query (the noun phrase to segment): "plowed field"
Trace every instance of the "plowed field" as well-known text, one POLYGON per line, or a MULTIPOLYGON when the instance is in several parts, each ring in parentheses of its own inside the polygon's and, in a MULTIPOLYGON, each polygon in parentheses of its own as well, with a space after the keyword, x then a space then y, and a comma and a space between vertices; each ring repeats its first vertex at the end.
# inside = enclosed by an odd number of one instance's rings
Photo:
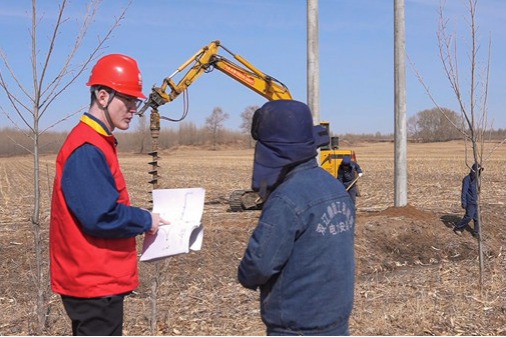
MULTIPOLYGON (((390 143, 359 144, 354 147, 359 162, 365 173, 359 182, 361 196, 357 198, 355 303, 350 325, 352 335, 504 335, 506 331, 506 263, 504 254, 506 205, 506 147, 498 148, 484 163, 482 198, 484 269, 483 290, 479 285, 478 242, 468 231, 459 237, 453 233, 452 226, 465 213, 460 207, 461 180, 470 170, 465 166, 464 144, 460 142, 408 145, 408 206, 394 208, 394 145, 390 143)), ((205 231, 202 251, 171 257, 159 263, 140 263, 141 285, 125 302, 124 335, 153 335, 150 325, 153 280, 158 270, 157 306, 155 335, 264 335, 265 330, 259 316, 258 293, 241 288, 236 279, 237 266, 259 215, 258 211, 233 213, 229 211, 228 198, 233 190, 250 188, 253 150, 226 150, 212 151, 193 148, 181 148, 160 153, 161 188, 202 187, 206 188, 206 201, 203 220, 205 231)), ((0 158, 0 251, 1 255, 0 294, 0 335, 29 335, 34 333, 35 286, 33 282, 34 264, 34 244, 30 220, 33 210, 33 165, 31 157, 0 158)), ((150 208, 149 156, 122 153, 120 159, 134 205, 150 208)), ((49 205, 54 168, 54 156, 42 157, 41 182, 43 237, 47 245, 49 205)), ((71 335, 70 324, 57 295, 50 293, 47 335, 71 335)), ((44 256, 47 263, 47 248, 44 256)))

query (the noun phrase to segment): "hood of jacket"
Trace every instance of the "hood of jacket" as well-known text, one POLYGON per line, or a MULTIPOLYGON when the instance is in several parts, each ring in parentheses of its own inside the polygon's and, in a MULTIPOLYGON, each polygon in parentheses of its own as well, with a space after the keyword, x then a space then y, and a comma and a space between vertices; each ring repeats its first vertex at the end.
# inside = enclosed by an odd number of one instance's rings
POLYGON ((278 185, 292 168, 315 157, 317 153, 317 147, 329 143, 329 136, 322 126, 313 126, 312 115, 308 106, 301 102, 293 100, 278 100, 267 102, 254 113, 251 132, 252 136, 256 141, 252 182, 252 189, 258 192, 263 199, 278 185))

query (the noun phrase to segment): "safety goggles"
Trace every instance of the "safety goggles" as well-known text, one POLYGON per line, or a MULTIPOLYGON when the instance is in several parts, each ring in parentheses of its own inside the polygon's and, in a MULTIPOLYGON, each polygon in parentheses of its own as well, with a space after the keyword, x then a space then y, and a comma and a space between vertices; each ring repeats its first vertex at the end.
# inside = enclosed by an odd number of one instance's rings
POLYGON ((122 94, 118 92, 116 92, 115 91, 114 96, 117 97, 125 103, 125 105, 130 106, 135 106, 137 110, 138 109, 140 108, 144 101, 133 96, 130 96, 122 94))

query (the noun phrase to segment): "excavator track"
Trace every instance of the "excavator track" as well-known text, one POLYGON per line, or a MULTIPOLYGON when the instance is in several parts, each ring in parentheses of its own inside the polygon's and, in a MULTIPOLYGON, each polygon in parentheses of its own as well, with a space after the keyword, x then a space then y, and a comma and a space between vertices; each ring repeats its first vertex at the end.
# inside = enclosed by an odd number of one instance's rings
POLYGON ((244 190, 236 190, 231 193, 229 200, 230 211, 233 212, 241 212, 244 210, 242 206, 241 198, 242 196, 245 192, 244 190))
POLYGON ((249 190, 236 190, 231 193, 229 200, 230 212, 238 212, 254 210, 261 210, 262 208, 263 202, 257 193, 253 191, 249 190))

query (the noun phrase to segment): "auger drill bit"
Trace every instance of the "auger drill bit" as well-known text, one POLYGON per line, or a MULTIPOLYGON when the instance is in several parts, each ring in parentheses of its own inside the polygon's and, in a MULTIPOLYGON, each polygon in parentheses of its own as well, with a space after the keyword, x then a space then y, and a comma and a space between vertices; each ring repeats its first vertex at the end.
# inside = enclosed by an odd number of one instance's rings
POLYGON ((152 176, 152 179, 148 182, 153 185, 153 189, 159 188, 158 187, 158 177, 159 179, 158 172, 158 164, 157 160, 161 158, 159 156, 158 158, 158 153, 157 151, 154 151, 147 153, 152 156, 152 161, 147 164, 151 165, 151 169, 148 173, 152 176))
MULTIPOLYGON (((159 188, 158 178, 159 180, 158 170, 159 166, 158 165, 158 159, 161 159, 158 155, 158 141, 160 130, 160 116, 157 109, 152 109, 150 117, 150 127, 152 142, 152 150, 149 154, 152 158, 148 164, 152 166, 149 172, 147 172, 151 175, 151 179, 149 182, 152 186, 152 190, 159 188)), ((152 199, 149 201, 152 202, 152 199)))

